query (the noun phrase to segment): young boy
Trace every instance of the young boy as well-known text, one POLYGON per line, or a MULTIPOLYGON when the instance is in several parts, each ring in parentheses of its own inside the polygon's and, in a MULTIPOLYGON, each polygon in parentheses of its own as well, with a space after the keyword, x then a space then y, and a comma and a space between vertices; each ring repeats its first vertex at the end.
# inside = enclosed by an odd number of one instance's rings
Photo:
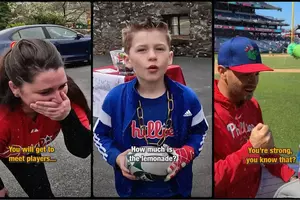
POLYGON ((127 55, 126 62, 127 67, 133 68, 136 78, 131 81, 118 86, 111 90, 104 101, 102 108, 102 114, 96 123, 94 130, 94 138, 95 144, 105 160, 114 168, 116 189, 120 197, 190 197, 192 188, 192 167, 193 159, 201 153, 208 125, 203 112, 203 109, 195 93, 189 88, 171 80, 165 75, 168 66, 172 63, 173 57, 173 53, 170 49, 171 39, 168 30, 167 24, 162 22, 156 23, 152 22, 149 18, 145 22, 132 24, 123 30, 123 40, 124 50, 127 55), (125 156, 130 150, 132 146, 146 146, 150 143, 154 143, 158 146, 162 145, 161 140, 166 145, 172 147, 177 155, 180 155, 178 161, 172 163, 169 168, 169 174, 165 181, 158 181, 150 182, 139 180, 131 174, 125 166, 125 156), (147 129, 154 129, 154 134, 147 134, 146 137, 140 135, 143 126, 147 129), (163 138, 163 132, 167 133, 167 137, 163 138))

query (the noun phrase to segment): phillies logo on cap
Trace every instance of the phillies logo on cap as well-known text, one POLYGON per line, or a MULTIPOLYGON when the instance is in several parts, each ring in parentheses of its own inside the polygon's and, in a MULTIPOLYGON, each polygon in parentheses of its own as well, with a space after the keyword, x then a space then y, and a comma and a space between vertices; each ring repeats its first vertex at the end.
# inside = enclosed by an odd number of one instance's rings
POLYGON ((10 45, 10 48, 13 48, 15 46, 16 42, 17 41, 13 41, 10 45))
POLYGON ((245 49, 245 52, 247 52, 247 55, 250 60, 256 60, 258 53, 256 49, 255 51, 252 45, 247 45, 245 49))

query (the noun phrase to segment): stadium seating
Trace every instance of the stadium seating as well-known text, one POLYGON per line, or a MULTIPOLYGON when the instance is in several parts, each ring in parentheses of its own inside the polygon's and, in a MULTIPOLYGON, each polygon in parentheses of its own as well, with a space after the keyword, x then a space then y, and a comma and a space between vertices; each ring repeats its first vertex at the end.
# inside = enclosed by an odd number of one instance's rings
MULTIPOLYGON (((268 53, 271 48, 273 53, 282 53, 283 49, 285 52, 286 48, 290 42, 286 40, 270 41, 272 40, 257 40, 252 38, 257 44, 259 46, 261 53, 268 53)), ((232 37, 225 37, 215 36, 215 42, 214 46, 215 52, 218 52, 221 45, 227 40, 231 38, 232 37)), ((295 42, 298 42, 298 39, 296 39, 295 42)))
MULTIPOLYGON (((214 46, 215 52, 218 52, 220 47, 224 42, 230 38, 237 36, 242 36, 247 37, 255 41, 258 45, 262 53, 268 53, 270 50, 275 53, 279 53, 286 52, 286 48, 290 43, 290 38, 289 33, 284 31, 281 27, 289 25, 282 20, 267 16, 259 15, 255 13, 255 9, 259 8, 262 9, 266 9, 281 10, 281 8, 276 7, 264 2, 243 2, 239 3, 235 2, 219 2, 221 3, 216 3, 214 12, 215 22, 215 28, 214 33, 215 39, 214 46)), ((299 33, 295 38, 294 42, 299 43, 299 33)))
MULTIPOLYGON (((245 19, 250 20, 267 21, 271 21, 270 19, 270 17, 267 17, 254 14, 239 13, 237 12, 238 13, 227 12, 221 11, 223 12, 217 11, 215 11, 214 16, 218 18, 219 17, 225 17, 235 19, 240 19, 238 20, 245 19)), ((272 21, 273 22, 274 22, 274 18, 272 21)))

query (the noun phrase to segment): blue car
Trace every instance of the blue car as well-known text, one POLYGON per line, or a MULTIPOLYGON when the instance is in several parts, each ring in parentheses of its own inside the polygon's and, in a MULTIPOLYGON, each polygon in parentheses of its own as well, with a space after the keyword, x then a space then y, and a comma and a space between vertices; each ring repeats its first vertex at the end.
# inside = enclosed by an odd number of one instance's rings
POLYGON ((21 26, 5 29, 0 32, 0 57, 4 53, 9 49, 12 42, 17 41, 21 39, 44 39, 49 41, 53 43, 61 54, 65 64, 69 64, 75 62, 91 62, 91 49, 92 49, 90 36, 81 34, 73 30, 60 25, 42 24, 35 25, 29 25, 21 26))

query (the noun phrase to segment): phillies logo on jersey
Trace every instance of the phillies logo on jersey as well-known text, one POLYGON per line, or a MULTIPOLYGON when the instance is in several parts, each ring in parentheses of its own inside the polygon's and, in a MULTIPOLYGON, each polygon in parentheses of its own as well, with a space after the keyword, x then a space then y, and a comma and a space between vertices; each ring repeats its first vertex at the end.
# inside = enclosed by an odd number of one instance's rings
POLYGON ((137 121, 133 120, 131 126, 131 132, 132 138, 134 138, 143 139, 145 134, 148 139, 160 139, 164 137, 173 137, 174 135, 173 129, 167 129, 164 124, 160 121, 159 120, 154 122, 155 121, 148 121, 147 125, 145 126, 147 127, 145 131, 141 132, 143 131, 138 127, 136 126, 136 122, 137 121))
POLYGON ((241 122, 236 125, 235 123, 231 123, 227 124, 227 129, 231 134, 233 139, 239 136, 241 136, 248 133, 251 133, 252 130, 255 126, 252 124, 247 124, 247 123, 243 121, 244 122, 241 122))

